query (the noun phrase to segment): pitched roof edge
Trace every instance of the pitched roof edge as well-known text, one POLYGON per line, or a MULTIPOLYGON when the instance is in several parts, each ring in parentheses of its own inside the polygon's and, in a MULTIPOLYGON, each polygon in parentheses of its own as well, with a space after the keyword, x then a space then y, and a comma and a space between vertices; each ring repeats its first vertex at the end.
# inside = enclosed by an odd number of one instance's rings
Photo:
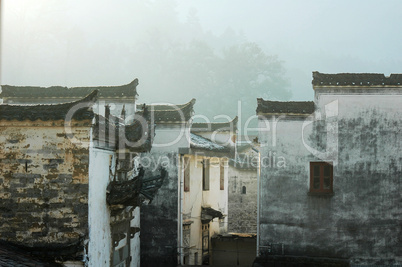
POLYGON ((308 115, 314 113, 315 109, 315 105, 314 101, 275 101, 265 100, 261 98, 257 98, 257 107, 256 111, 257 115, 268 114, 281 114, 304 115, 308 115))
POLYGON ((193 108, 196 101, 193 97, 193 99, 186 103, 181 105, 148 105, 148 109, 151 114, 152 121, 157 124, 170 123, 187 123, 191 118, 193 116, 194 110, 193 108))
POLYGON ((67 114, 74 106, 82 104, 87 103, 84 107, 82 107, 76 111, 73 115, 73 119, 77 120, 81 120, 92 119, 94 115, 92 108, 92 106, 97 100, 98 94, 98 90, 95 90, 83 98, 76 101, 54 104, 23 105, 7 104, 0 104, 0 120, 29 120, 33 121, 40 120, 44 121, 51 120, 64 120, 67 114))
MULTIPOLYGON (((56 86, 45 87, 37 86, 23 86, 5 85, 1 85, 1 89, 0 98, 53 98, 57 97, 64 98, 81 98, 83 94, 87 91, 99 90, 99 96, 106 97, 110 97, 110 89, 117 90, 129 90, 133 89, 134 93, 134 96, 138 96, 137 90, 136 88, 139 83, 137 77, 134 80, 127 84, 112 86, 78 86, 74 87, 56 86), (45 95, 47 90, 57 91, 58 96, 50 95, 45 95), (42 91, 37 95, 34 96, 27 92, 37 90, 42 91)), ((122 96, 127 98, 127 94, 126 94, 122 96)), ((120 95, 116 97, 122 97, 120 95)))
POLYGON ((226 152, 230 152, 232 148, 218 144, 215 142, 202 136, 198 135, 194 133, 190 133, 190 148, 195 149, 205 150, 207 151, 226 152))
POLYGON ((205 132, 226 131, 235 131, 237 130, 238 116, 235 116, 231 121, 225 122, 214 122, 196 123, 192 123, 191 130, 193 132, 205 132))
POLYGON ((402 86, 402 74, 391 74, 390 76, 386 76, 382 73, 337 73, 333 74, 321 73, 315 70, 312 74, 313 79, 312 81, 313 87, 326 86, 362 86, 366 87, 377 86, 402 86))
MULTIPOLYGON (((177 112, 178 110, 182 110, 187 107, 191 105, 192 107, 196 103, 196 99, 194 98, 192 98, 189 102, 182 104, 171 104, 167 105, 159 104, 149 104, 147 105, 150 111, 159 112, 168 111, 173 111, 177 112), (165 106, 173 107, 173 109, 155 109, 155 107, 162 107, 165 106)), ((146 104, 140 104, 140 106, 144 105, 146 104)))

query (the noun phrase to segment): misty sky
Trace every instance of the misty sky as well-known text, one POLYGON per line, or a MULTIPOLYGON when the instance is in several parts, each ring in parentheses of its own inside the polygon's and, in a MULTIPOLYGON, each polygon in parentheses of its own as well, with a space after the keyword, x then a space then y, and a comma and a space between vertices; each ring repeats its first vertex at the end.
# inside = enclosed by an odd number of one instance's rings
POLYGON ((175 86, 152 73, 159 68, 158 55, 162 50, 149 52, 156 42, 160 47, 182 45, 197 39, 205 41, 219 53, 221 47, 245 41, 257 43, 267 55, 276 55, 283 61, 292 94, 291 100, 312 100, 311 72, 316 70, 324 73, 355 72, 402 73, 402 37, 400 30, 402 23, 402 1, 392 0, 383 1, 357 0, 353 1, 339 0, 335 1, 315 0, 294 1, 286 0, 277 1, 257 0, 252 1, 224 0, 131 1, 79 0, 3 0, 2 15, 2 84, 46 86, 58 85, 74 86, 118 85, 128 83, 137 77, 141 83, 138 88, 140 102, 170 101, 174 103, 188 102, 192 88, 185 94, 174 90, 175 86))

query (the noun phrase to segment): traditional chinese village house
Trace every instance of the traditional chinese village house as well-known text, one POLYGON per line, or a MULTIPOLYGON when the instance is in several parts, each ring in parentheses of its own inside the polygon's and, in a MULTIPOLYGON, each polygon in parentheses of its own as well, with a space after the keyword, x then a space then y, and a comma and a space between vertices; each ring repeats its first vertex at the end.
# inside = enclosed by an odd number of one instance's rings
POLYGON ((357 266, 402 264, 401 238, 401 186, 402 168, 400 127, 402 120, 401 74, 393 74, 387 77, 382 74, 326 74, 314 72, 312 81, 315 94, 314 102, 281 102, 258 99, 257 113, 259 117, 260 165, 257 248, 259 257, 254 266, 268 266, 286 263, 334 266, 357 266))

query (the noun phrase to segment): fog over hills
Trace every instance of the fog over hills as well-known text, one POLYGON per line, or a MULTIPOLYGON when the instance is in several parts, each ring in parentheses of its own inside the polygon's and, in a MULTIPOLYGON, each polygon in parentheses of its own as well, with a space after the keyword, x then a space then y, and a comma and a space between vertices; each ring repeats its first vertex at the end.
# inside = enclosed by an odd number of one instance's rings
POLYGON ((402 45, 402 37, 398 32, 402 19, 398 12, 402 9, 402 1, 326 1, 318 0, 296 1, 236 1, 223 0, 219 1, 171 0, 140 1, 48 0, 31 1, 27 0, 9 1, 5 0, 2 9, 2 84, 46 86, 58 85, 69 86, 119 85, 129 83, 135 78, 139 79, 139 102, 167 102, 180 104, 187 102, 193 97, 197 99, 195 109, 197 114, 204 114, 211 118, 215 115, 224 114, 232 117, 236 115, 240 100, 245 118, 255 114, 257 96, 274 100, 312 100, 311 73, 317 71, 328 73, 347 72, 357 72, 402 73, 402 55, 399 50, 402 45))

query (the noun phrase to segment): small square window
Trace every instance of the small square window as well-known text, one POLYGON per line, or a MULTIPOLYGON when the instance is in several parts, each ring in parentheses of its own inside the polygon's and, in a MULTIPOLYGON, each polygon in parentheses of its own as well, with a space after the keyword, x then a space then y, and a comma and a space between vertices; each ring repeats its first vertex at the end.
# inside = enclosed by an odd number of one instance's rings
POLYGON ((310 162, 310 188, 309 192, 312 194, 332 194, 333 192, 333 166, 331 163, 323 162, 310 162))

